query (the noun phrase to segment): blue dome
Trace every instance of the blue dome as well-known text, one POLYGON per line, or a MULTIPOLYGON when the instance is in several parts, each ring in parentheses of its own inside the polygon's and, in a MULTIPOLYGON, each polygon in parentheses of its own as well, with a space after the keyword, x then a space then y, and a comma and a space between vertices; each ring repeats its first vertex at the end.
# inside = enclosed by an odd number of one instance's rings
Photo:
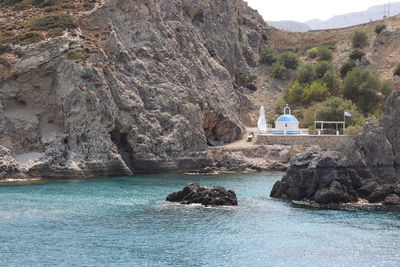
POLYGON ((282 116, 278 117, 277 122, 299 122, 296 117, 295 117, 292 115, 287 114, 285 115, 280 115, 282 116))

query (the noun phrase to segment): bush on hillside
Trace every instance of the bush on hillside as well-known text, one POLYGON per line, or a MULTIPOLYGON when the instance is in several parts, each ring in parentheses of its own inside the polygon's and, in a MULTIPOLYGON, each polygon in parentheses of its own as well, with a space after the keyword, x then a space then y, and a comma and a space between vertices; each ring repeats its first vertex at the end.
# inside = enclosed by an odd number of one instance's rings
POLYGON ((26 27, 32 30, 46 30, 58 28, 63 29, 72 29, 77 27, 77 25, 73 18, 69 15, 67 14, 63 14, 59 13, 61 14, 51 14, 43 16, 35 17, 25 22, 26 27))
POLYGON ((385 80, 384 82, 383 80, 381 91, 382 95, 386 98, 394 91, 394 87, 395 88, 393 83, 389 80, 385 80))
POLYGON ((10 44, 18 44, 25 45, 35 43, 41 41, 43 38, 42 34, 37 32, 25 32, 27 33, 22 33, 17 35, 11 34, 2 35, 0 39, 0 45, 7 46, 10 44))
POLYGON ((257 80, 257 76, 255 75, 243 73, 238 73, 236 77, 236 83, 241 86, 247 87, 247 88, 252 90, 255 91, 258 89, 256 87, 253 82, 257 80))
POLYGON ((326 85, 326 84, 317 81, 313 81, 309 86, 305 88, 301 97, 302 103, 304 103, 308 104, 313 102, 322 101, 328 96, 328 91, 329 91, 326 85))
POLYGON ((332 60, 333 54, 332 50, 325 46, 322 46, 318 48, 318 60, 323 61, 328 61, 332 60))
POLYGON ((0 7, 9 6, 13 6, 18 4, 22 2, 24 0, 0 0, 0 7))
POLYGON ((303 112, 303 118, 301 122, 301 127, 307 128, 314 125, 314 120, 335 121, 342 121, 344 118, 344 112, 346 111, 351 113, 353 117, 346 118, 347 125, 363 125, 364 119, 357 110, 357 107, 349 100, 345 100, 339 97, 330 97, 323 102, 317 105, 312 106, 303 112))
POLYGON ((278 54, 277 53, 274 49, 266 48, 264 49, 262 49, 260 53, 260 63, 264 64, 271 65, 277 61, 278 54))
POLYGON ((72 60, 75 61, 84 61, 86 58, 86 56, 79 52, 75 50, 69 50, 67 53, 67 57, 72 60))
POLYGON ((360 49, 356 48, 358 49, 355 49, 350 53, 349 58, 352 60, 360 60, 365 56, 365 52, 364 52, 360 49))
POLYGON ((356 63, 355 61, 350 59, 350 60, 345 61, 339 70, 340 74, 342 78, 346 77, 347 74, 356 67, 356 63))
POLYGON ((57 28, 49 30, 47 35, 52 38, 62 36, 64 34, 64 30, 61 28, 57 28))
POLYGON ((386 29, 386 25, 384 24, 378 24, 380 25, 376 25, 375 29, 375 33, 379 35, 382 31, 386 29))
POLYGON ((307 55, 310 59, 314 59, 318 57, 318 52, 319 52, 317 47, 313 48, 312 48, 307 51, 307 55))
POLYGON ((397 68, 396 68, 394 72, 394 76, 400 76, 400 63, 397 68))
POLYGON ((369 38, 368 33, 364 30, 358 30, 353 34, 352 39, 353 48, 363 48, 369 45, 369 38))
POLYGON ((291 71, 287 68, 283 64, 279 62, 275 62, 272 66, 272 76, 277 79, 285 80, 290 78, 291 71))
MULTIPOLYGON (((304 87, 300 83, 296 82, 289 87, 284 97, 283 105, 284 104, 288 103, 289 104, 296 105, 301 103, 302 99, 301 100, 304 91, 304 87)), ((280 113, 281 111, 281 107, 277 112, 280 113)))
POLYGON ((340 91, 339 90, 341 86, 341 80, 336 71, 334 70, 329 70, 325 72, 321 80, 324 84, 325 83, 328 88, 331 95, 336 95, 340 94, 340 91))
POLYGON ((344 81, 343 86, 343 93, 345 98, 350 100, 354 102, 357 106, 359 110, 366 114, 370 114, 377 108, 379 103, 379 99, 377 95, 382 89, 380 80, 375 74, 368 70, 359 68, 355 68, 350 72, 348 73, 344 81))
POLYGON ((317 63, 315 67, 315 71, 316 79, 322 79, 322 78, 326 72, 330 70, 334 71, 334 68, 331 62, 326 61, 322 61, 322 62, 317 63))
POLYGON ((298 55, 292 52, 283 52, 278 56, 278 60, 282 65, 288 69, 296 70, 299 66, 300 62, 298 55))
POLYGON ((315 66, 312 64, 305 64, 301 66, 297 76, 297 81, 301 84, 308 84, 315 80, 315 66))

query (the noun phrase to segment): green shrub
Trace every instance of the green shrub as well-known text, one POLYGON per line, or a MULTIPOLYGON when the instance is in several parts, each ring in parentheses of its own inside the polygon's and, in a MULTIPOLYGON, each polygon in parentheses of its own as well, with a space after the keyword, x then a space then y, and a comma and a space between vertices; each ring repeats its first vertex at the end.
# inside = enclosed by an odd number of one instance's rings
POLYGON ((312 106, 303 112, 303 118, 300 126, 306 128, 314 126, 314 120, 335 121, 343 121, 344 117, 344 112, 346 111, 351 113, 353 117, 346 118, 346 125, 363 125, 364 119, 358 111, 356 106, 349 100, 345 100, 339 97, 330 97, 323 102, 317 105, 312 106))
POLYGON ((27 33, 23 33, 16 35, 11 34, 4 36, 4 34, 0 40, 0 44, 4 45, 13 44, 18 44, 25 45, 29 44, 36 43, 42 40, 43 38, 42 34, 37 32, 25 32, 27 33))
POLYGON ((48 37, 52 37, 51 38, 62 36, 64 34, 64 30, 61 28, 54 28, 56 29, 52 29, 48 31, 48 37))
POLYGON ((268 34, 265 32, 264 31, 261 35, 263 40, 266 41, 269 39, 268 34))
POLYGON ((348 73, 344 81, 343 86, 343 93, 345 98, 351 100, 356 104, 360 111, 364 112, 365 114, 369 114, 373 112, 377 107, 379 103, 379 99, 377 98, 377 94, 381 89, 381 83, 379 79, 375 74, 368 70, 359 68, 355 68, 350 72, 348 73))
POLYGON ((274 78, 284 80, 289 79, 291 73, 289 69, 285 67, 282 63, 278 62, 275 62, 272 66, 272 75, 274 78))
POLYGON ((352 43, 354 48, 363 48, 369 45, 369 38, 368 33, 364 30, 358 30, 353 34, 352 39, 352 43))
POLYGON ((24 45, 35 43, 36 43, 42 40, 43 38, 42 34, 37 32, 25 32, 27 33, 22 33, 18 35, 15 37, 15 41, 12 43, 24 45))
POLYGON ((385 80, 384 82, 383 80, 381 91, 382 95, 386 98, 394 91, 394 84, 389 80, 385 80))
POLYGON ((16 5, 15 5, 13 9, 16 11, 19 11, 24 10, 30 7, 30 3, 20 2, 22 3, 20 3, 16 5))
POLYGON ((64 9, 67 9, 74 8, 74 5, 69 3, 64 3, 60 4, 60 7, 64 9))
POLYGON ((326 47, 332 51, 336 51, 336 49, 337 49, 335 45, 327 45, 326 47))
POLYGON ((332 50, 325 46, 322 46, 318 48, 318 60, 323 61, 328 61, 332 60, 333 55, 332 50))
POLYGON ((0 7, 9 6, 14 6, 22 2, 24 0, 1 0, 0 3, 0 7))
POLYGON ((264 49, 262 49, 260 53, 260 63, 264 64, 271 65, 277 61, 277 53, 274 49, 266 48, 264 49))
POLYGON ((65 29, 72 29, 77 27, 77 25, 73 18, 70 15, 66 14, 56 13, 58 14, 51 14, 43 16, 35 17, 25 22, 26 27, 32 30, 46 30, 58 28, 65 29))
POLYGON ((382 31, 386 29, 386 25, 384 24, 378 24, 380 25, 376 25, 375 29, 375 33, 379 35, 382 31))
POLYGON ((358 135, 360 133, 361 133, 364 128, 362 125, 350 125, 350 126, 346 128, 347 135, 351 136, 349 137, 354 137, 358 135))
POLYGON ((243 73, 239 73, 236 77, 236 83, 242 86, 246 87, 250 89, 254 89, 255 87, 256 86, 252 83, 257 79, 257 76, 255 75, 243 73))
POLYGON ((32 0, 32 4, 33 4, 39 7, 44 8, 42 7, 47 7, 54 6, 60 3, 60 0, 32 0))
POLYGON ((315 66, 312 64, 305 64, 301 66, 297 76, 297 81, 301 84, 308 84, 315 80, 316 75, 315 72, 315 66))
POLYGON ((331 62, 327 61, 323 61, 316 64, 315 69, 316 80, 317 79, 322 79, 322 78, 326 72, 330 70, 334 70, 334 68, 331 62))
MULTIPOLYGON (((290 104, 300 104, 302 100, 301 98, 303 94, 304 90, 304 88, 300 83, 296 82, 289 87, 284 97, 284 101, 285 100, 283 104, 289 103, 290 104)), ((277 111, 280 112, 281 112, 282 109, 281 108, 277 111)))
MULTIPOLYGON (((277 114, 281 114, 283 109, 284 109, 285 106, 288 102, 284 99, 286 98, 280 98, 277 102, 275 108, 275 113, 277 114)), ((271 124, 276 121, 276 117, 274 117, 269 119, 272 119, 272 123, 270 121, 267 123, 271 124)))
POLYGON ((155 59, 157 61, 162 62, 164 60, 164 56, 159 52, 157 52, 153 55, 153 59, 155 59))
POLYGON ((67 57, 72 60, 75 61, 82 61, 86 59, 86 56, 75 50, 69 50, 67 53, 67 57))
POLYGON ((326 84, 316 81, 315 81, 311 83, 311 85, 305 88, 301 97, 302 101, 302 103, 310 103, 318 101, 323 101, 328 95, 328 91, 329 91, 326 85, 326 84))
POLYGON ((397 68, 396 68, 394 72, 394 76, 400 76, 400 63, 397 68))
POLYGON ((285 68, 295 70, 299 67, 300 61, 298 55, 292 52, 283 52, 278 56, 278 60, 285 68))
POLYGON ((325 83, 328 88, 330 93, 333 95, 337 95, 340 93, 339 90, 341 86, 341 80, 337 73, 333 70, 329 70, 325 72, 321 80, 324 84, 325 83))
POLYGON ((53 7, 48 7, 44 9, 45 12, 50 13, 57 11, 59 9, 56 7, 51 6, 53 7))
POLYGON ((318 52, 319 52, 318 48, 314 47, 316 48, 312 48, 307 51, 307 55, 310 59, 314 59, 318 57, 318 52))
POLYGON ((355 49, 350 53, 349 58, 352 60, 360 60, 365 56, 365 52, 364 52, 360 49, 356 48, 358 49, 355 49))
POLYGON ((356 67, 356 63, 355 61, 350 59, 350 60, 345 61, 341 67, 339 71, 342 78, 346 77, 347 74, 356 67))

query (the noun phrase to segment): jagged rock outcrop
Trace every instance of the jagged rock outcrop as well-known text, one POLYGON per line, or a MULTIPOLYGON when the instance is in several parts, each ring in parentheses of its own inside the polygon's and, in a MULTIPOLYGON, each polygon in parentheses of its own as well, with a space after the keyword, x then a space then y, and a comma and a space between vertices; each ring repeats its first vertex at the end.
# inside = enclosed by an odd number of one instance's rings
POLYGON ((181 204, 201 204, 205 206, 237 206, 238 204, 236 194, 231 190, 227 190, 223 187, 215 187, 211 188, 205 187, 200 187, 197 183, 193 183, 186 186, 180 191, 172 193, 166 197, 166 201, 173 202, 177 202, 181 204))
POLYGON ((268 43, 269 29, 257 12, 251 9, 241 0, 228 1, 216 0, 108 0, 100 7, 79 17, 79 27, 76 32, 27 46, 14 46, 15 57, 10 65, 0 67, 0 144, 8 148, 16 155, 34 152, 44 153, 44 157, 36 161, 26 173, 31 176, 66 177, 108 175, 129 175, 135 172, 152 172, 202 168, 212 164, 206 153, 208 145, 229 143, 241 137, 243 127, 238 119, 242 103, 248 103, 240 87, 241 79, 250 73, 251 68, 257 64, 259 49, 268 43), (77 51, 85 56, 80 60, 70 60, 68 51, 77 51))
POLYGON ((0 177, 15 178, 13 179, 25 178, 24 172, 21 166, 16 161, 12 156, 9 150, 6 148, 0 145, 0 177))
POLYGON ((371 203, 382 203, 390 205, 397 205, 400 191, 400 92, 396 91, 388 98, 383 115, 380 120, 373 120, 367 121, 363 132, 349 142, 339 151, 327 151, 314 147, 306 152, 299 155, 292 161, 291 166, 282 179, 275 184, 271 193, 271 197, 293 200, 308 200, 320 203, 342 203, 355 202, 361 199, 366 199, 371 203))

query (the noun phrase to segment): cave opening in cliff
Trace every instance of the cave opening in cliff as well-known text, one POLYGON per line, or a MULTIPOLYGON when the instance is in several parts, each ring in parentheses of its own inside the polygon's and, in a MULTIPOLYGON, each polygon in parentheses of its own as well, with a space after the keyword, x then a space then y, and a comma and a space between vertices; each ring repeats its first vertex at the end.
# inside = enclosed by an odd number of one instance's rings
POLYGON ((118 152, 129 169, 133 172, 134 172, 133 150, 127 139, 127 134, 125 133, 121 133, 119 129, 115 129, 110 133, 112 142, 117 146, 118 152))
POLYGON ((241 128, 233 122, 227 118, 222 115, 212 112, 210 112, 205 114, 204 118, 204 122, 203 126, 208 146, 216 146, 228 144, 238 140, 241 138, 242 132, 241 128))

